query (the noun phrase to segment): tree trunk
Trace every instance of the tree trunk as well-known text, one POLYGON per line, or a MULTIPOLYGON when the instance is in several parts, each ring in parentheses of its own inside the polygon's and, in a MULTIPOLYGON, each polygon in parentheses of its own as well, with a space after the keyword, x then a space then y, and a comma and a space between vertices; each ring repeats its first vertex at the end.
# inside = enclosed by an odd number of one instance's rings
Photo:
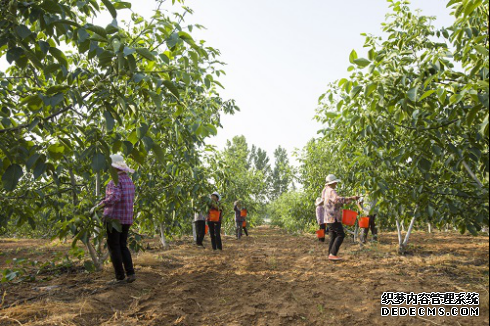
POLYGON ((433 228, 431 223, 429 221, 428 226, 428 233, 431 234, 433 233, 433 228))
POLYGON ((164 223, 161 223, 160 226, 160 240, 164 249, 167 250, 169 249, 169 245, 165 236, 165 227, 164 223))
POLYGON ((406 248, 408 244, 409 239, 412 232, 416 217, 414 216, 411 221, 404 240, 402 242, 402 234, 401 230, 403 226, 402 222, 401 224, 400 222, 398 217, 396 221, 398 232, 399 245, 399 249, 398 249, 400 254, 403 255, 406 253, 406 248))
POLYGON ((103 254, 99 256, 97 252, 92 244, 89 238, 89 240, 86 245, 87 248, 91 257, 93 263, 95 267, 96 271, 101 271, 103 268, 104 263, 106 259, 107 259, 109 255, 108 251, 103 254))
POLYGON ((398 238, 399 246, 403 245, 402 244, 402 239, 401 226, 398 216, 396 219, 396 224, 397 228, 398 238))

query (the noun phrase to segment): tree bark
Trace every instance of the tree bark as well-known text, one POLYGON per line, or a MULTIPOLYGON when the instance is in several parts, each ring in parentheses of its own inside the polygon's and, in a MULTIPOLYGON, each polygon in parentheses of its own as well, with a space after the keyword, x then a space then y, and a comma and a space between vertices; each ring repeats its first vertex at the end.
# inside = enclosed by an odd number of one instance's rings
POLYGON ((169 246, 167 240, 165 236, 165 227, 164 223, 161 223, 160 226, 160 240, 164 249, 167 250, 169 249, 169 246))

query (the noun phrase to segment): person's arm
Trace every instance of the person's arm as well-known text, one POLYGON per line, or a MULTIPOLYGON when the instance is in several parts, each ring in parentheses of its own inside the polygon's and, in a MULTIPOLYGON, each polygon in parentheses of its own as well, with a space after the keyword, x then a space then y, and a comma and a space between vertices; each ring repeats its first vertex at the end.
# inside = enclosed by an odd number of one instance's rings
POLYGON ((101 206, 111 206, 120 201, 121 199, 121 191, 120 184, 116 186, 113 181, 110 181, 107 186, 106 191, 106 198, 98 205, 101 206))
POLYGON ((360 197, 356 196, 348 197, 343 197, 339 196, 335 190, 333 190, 331 196, 331 201, 336 205, 343 205, 351 202, 358 199, 360 197))

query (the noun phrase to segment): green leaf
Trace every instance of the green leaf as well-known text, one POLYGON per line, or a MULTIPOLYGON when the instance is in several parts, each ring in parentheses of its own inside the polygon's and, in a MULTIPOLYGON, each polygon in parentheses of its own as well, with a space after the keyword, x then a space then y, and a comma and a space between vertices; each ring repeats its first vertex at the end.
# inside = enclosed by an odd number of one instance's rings
POLYGON ((148 60, 153 61, 157 60, 156 59, 156 57, 148 50, 150 49, 144 48, 135 48, 136 52, 148 60))
POLYGON ((46 170, 47 169, 47 165, 42 161, 38 161, 38 162, 35 167, 33 173, 34 180, 38 179, 46 170))
POLYGON ((408 98, 413 102, 416 102, 417 100, 417 95, 418 89, 419 87, 417 86, 415 87, 410 89, 407 93, 408 98))
POLYGON ((180 98, 180 96, 179 92, 177 88, 171 81, 165 80, 162 82, 165 87, 178 99, 180 98))
POLYGON ((350 99, 354 99, 359 94, 362 89, 362 86, 354 86, 351 91, 349 95, 352 98, 350 99))
POLYGON ((56 1, 52 0, 46 0, 39 6, 43 9, 48 12, 55 13, 63 13, 63 12, 60 6, 56 1))
POLYGON ((425 92, 419 99, 420 102, 422 100, 429 96, 435 92, 435 90, 429 90, 425 92))
POLYGON ((115 122, 113 117, 111 113, 107 110, 105 111, 104 112, 104 116, 106 120, 106 125, 108 130, 111 131, 113 130, 115 122))
POLYGON ((117 186, 119 180, 119 176, 118 172, 114 167, 110 166, 109 167, 109 172, 111 176, 112 179, 117 186))
POLYGON ((371 62, 367 59, 363 58, 358 58, 360 59, 355 59, 354 58, 353 63, 362 68, 363 68, 369 65, 370 63, 371 62))
POLYGON ((65 147, 63 144, 51 144, 47 149, 50 154, 60 154, 64 153, 65 147))
POLYGON ((423 157, 418 161, 418 165, 419 169, 423 172, 427 172, 430 171, 432 164, 432 162, 427 159, 423 157))
POLYGON ((101 153, 97 153, 93 156, 92 161, 92 165, 91 165, 94 172, 96 173, 104 170, 106 166, 106 160, 105 156, 101 153))
POLYGON ((86 27, 86 29, 95 33, 105 38, 107 37, 107 33, 105 29, 99 26, 94 25, 90 25, 86 27))
POLYGON ((16 33, 23 39, 24 39, 31 35, 32 33, 30 29, 24 25, 20 25, 15 28, 16 33))
POLYGON ((149 126, 147 124, 143 123, 141 123, 141 126, 137 128, 136 134, 139 139, 143 138, 146 134, 148 132, 149 126))
POLYGON ((154 144, 152 149, 160 163, 165 163, 165 153, 163 149, 161 148, 159 144, 155 143, 154 144))
POLYGON ((130 48, 126 46, 124 46, 123 52, 124 56, 127 56, 136 52, 136 50, 132 48, 130 48))
POLYGON ((445 103, 446 99, 447 93, 445 89, 440 88, 436 91, 437 93, 437 95, 440 103, 443 104, 445 103))
POLYGON ((17 186, 19 180, 23 175, 23 171, 20 165, 16 164, 11 164, 4 173, 2 177, 2 179, 3 187, 8 191, 13 191, 17 186))
POLYGON ((466 117, 466 121, 469 126, 471 126, 478 112, 479 110, 480 112, 481 107, 477 106, 474 106, 467 115, 466 117))
POLYGON ((66 67, 68 66, 68 62, 63 52, 60 50, 54 47, 51 47, 49 50, 50 54, 57 59, 60 64, 66 67))
POLYGON ((117 17, 117 12, 114 6, 111 2, 110 0, 101 0, 109 11, 112 17, 115 18, 117 17))
POLYGON ((374 83, 370 83, 372 84, 367 85, 365 91, 365 95, 366 97, 370 96, 373 91, 376 90, 377 86, 378 85, 374 83))
POLYGON ((458 103, 463 99, 463 95, 459 94, 454 94, 450 97, 449 102, 450 104, 454 104, 458 103))
POLYGON ((489 105, 489 93, 483 93, 485 94, 480 94, 479 93, 478 98, 483 105, 488 109, 490 108, 489 105))
POLYGON ((128 2, 125 2, 122 1, 114 3, 114 7, 119 10, 120 9, 130 9, 132 6, 132 4, 128 2))
POLYGON ((356 60, 358 58, 357 54, 355 50, 352 50, 349 56, 349 62, 353 64, 355 63, 354 60, 356 60))
POLYGON ((477 44, 473 46, 478 53, 479 51, 479 53, 484 55, 487 56, 489 55, 489 53, 488 49, 483 46, 477 44))
POLYGON ((162 106, 161 96, 155 92, 151 91, 149 91, 149 94, 153 101, 159 110, 160 108, 161 110, 162 106))

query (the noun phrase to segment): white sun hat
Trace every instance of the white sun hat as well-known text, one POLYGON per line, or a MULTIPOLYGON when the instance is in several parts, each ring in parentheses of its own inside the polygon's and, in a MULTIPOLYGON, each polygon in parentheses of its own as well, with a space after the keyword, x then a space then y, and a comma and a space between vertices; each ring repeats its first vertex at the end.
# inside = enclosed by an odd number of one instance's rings
POLYGON ((326 177, 326 184, 328 185, 341 182, 342 181, 335 176, 336 175, 331 174, 326 177))
POLYGON ((219 193, 218 192, 214 192, 210 195, 214 195, 218 197, 218 201, 222 200, 221 199, 221 197, 219 193))
POLYGON ((110 156, 112 163, 111 162, 112 167, 113 167, 119 170, 127 172, 134 173, 134 170, 130 168, 129 168, 124 159, 120 154, 115 154, 110 156))
POLYGON ((315 202, 315 206, 319 206, 324 204, 324 200, 320 197, 318 197, 315 202))

